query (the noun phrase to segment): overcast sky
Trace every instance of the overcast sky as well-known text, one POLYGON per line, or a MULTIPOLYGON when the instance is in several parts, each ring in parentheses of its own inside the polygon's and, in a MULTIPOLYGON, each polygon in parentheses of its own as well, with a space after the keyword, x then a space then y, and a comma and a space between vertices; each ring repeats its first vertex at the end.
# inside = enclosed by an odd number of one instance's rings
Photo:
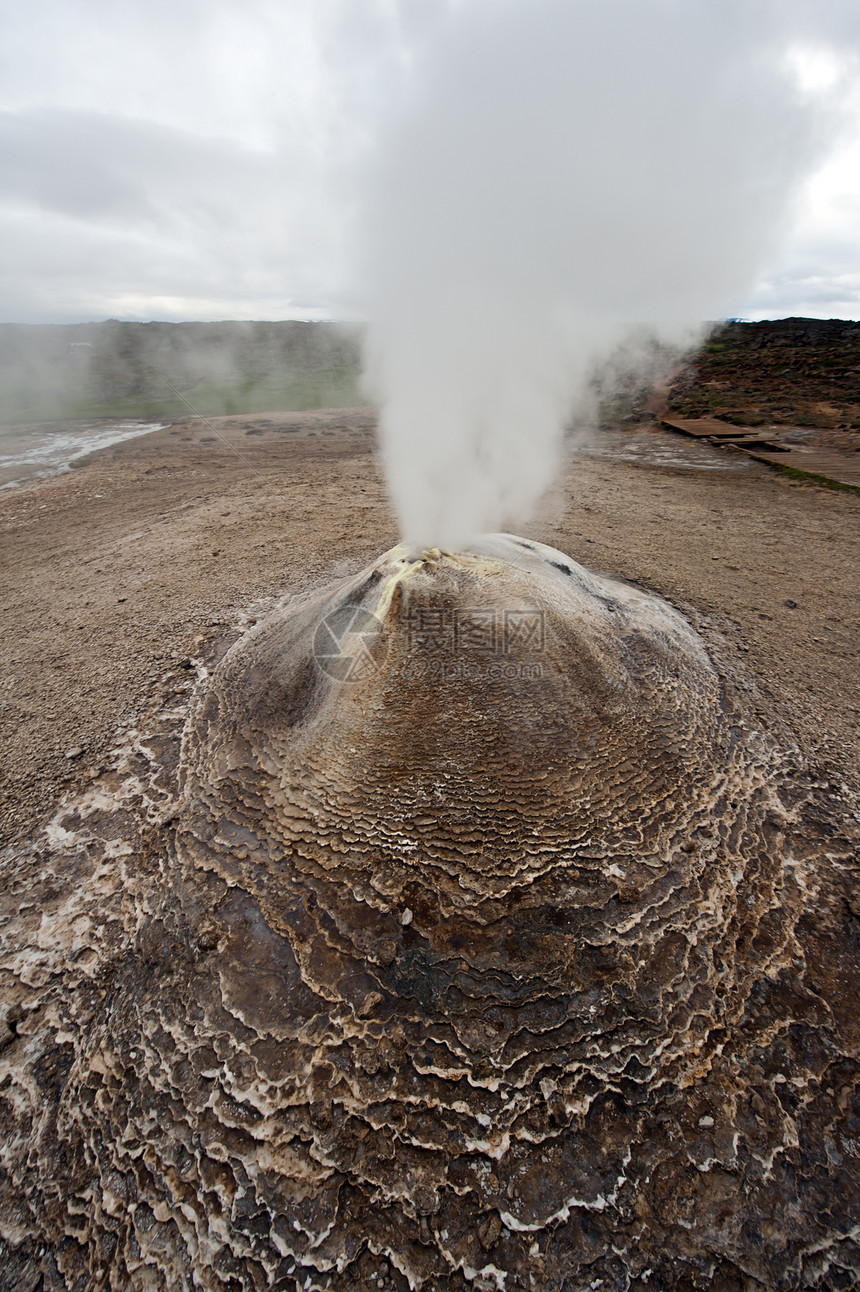
MULTIPOLYGON (((421 56, 460 9, 481 0, 104 0, 0 0, 0 320, 56 322, 105 319, 191 319, 361 316, 362 305, 355 278, 355 219, 366 169, 378 140, 407 100, 421 56)), ((850 62, 860 45, 860 2, 852 0, 779 0, 805 15, 805 34, 796 49, 798 71, 812 95, 838 92, 842 116, 790 223, 749 299, 737 301, 735 314, 745 317, 860 317, 860 91, 850 62), (824 48, 835 38, 842 64, 824 48)))

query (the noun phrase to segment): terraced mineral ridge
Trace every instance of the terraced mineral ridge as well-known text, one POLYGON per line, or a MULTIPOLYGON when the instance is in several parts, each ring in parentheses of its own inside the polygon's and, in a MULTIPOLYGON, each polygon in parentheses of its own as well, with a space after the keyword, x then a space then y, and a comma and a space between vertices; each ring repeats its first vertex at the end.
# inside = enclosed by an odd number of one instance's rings
POLYGON ((190 710, 168 711, 86 798, 66 807, 28 853, 7 864, 2 982, 7 1022, 0 1083, 4 1288, 518 1291, 849 1288, 860 1277, 860 1121, 857 1097, 860 966, 853 819, 837 795, 747 721, 691 626, 667 604, 534 543, 499 535, 456 555, 395 549, 362 574, 303 602, 288 601, 238 640, 197 688, 190 710))

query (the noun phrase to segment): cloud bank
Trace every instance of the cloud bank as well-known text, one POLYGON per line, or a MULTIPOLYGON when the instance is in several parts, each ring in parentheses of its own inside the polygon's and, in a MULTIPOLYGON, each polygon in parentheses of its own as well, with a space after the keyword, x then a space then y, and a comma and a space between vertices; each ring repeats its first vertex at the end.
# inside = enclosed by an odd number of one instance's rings
MULTIPOLYGON (((400 118, 430 51, 451 26, 478 20, 483 0, 249 0, 240 7, 226 0, 76 0, 33 0, 5 8, 0 73, 0 319, 52 321, 109 317, 184 319, 360 315, 366 307, 353 274, 357 196, 367 163, 390 122, 400 118)), ((796 233, 774 249, 760 282, 726 307, 730 313, 860 313, 860 168, 856 163, 860 126, 860 103, 855 103, 853 133, 812 190, 796 233)), ((789 13, 811 68, 836 31, 841 52, 857 48, 860 14, 855 0, 749 1, 751 28, 770 12, 789 13)), ((683 117, 698 94, 697 78, 677 60, 671 71, 675 112, 683 117)), ((665 66, 646 31, 639 60, 665 66)), ((605 4, 624 43, 625 7, 605 4)), ((718 13, 721 3, 678 6, 718 13)), ((637 174, 632 172, 628 192, 635 201, 637 174)))

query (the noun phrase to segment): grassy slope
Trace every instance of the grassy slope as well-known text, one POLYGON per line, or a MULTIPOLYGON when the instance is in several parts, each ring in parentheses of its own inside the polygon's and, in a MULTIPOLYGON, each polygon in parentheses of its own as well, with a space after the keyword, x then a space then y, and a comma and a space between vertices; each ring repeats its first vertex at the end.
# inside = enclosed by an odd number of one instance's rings
POLYGON ((789 424, 835 430, 860 429, 860 322, 798 318, 754 323, 729 323, 716 330, 676 381, 669 394, 669 409, 681 417, 708 416, 747 426, 789 424))
POLYGON ((0 423, 120 417, 167 419, 188 415, 188 405, 169 388, 173 386, 197 411, 207 415, 356 405, 367 401, 359 386, 360 364, 358 330, 340 325, 307 322, 131 323, 111 322, 69 325, 0 325, 0 423))
MULTIPOLYGON (((368 402, 360 386, 359 330, 339 325, 307 322, 109 323, 66 325, 0 325, 0 423, 119 417, 166 420, 189 415, 189 406, 206 415, 347 406, 368 402)), ((716 330, 675 381, 669 395, 669 408, 680 416, 712 416, 743 425, 789 424, 836 429, 860 428, 860 322, 788 319, 758 323, 729 323, 716 330)), ((616 365, 595 388, 605 421, 646 419, 641 372, 626 373, 616 365)))

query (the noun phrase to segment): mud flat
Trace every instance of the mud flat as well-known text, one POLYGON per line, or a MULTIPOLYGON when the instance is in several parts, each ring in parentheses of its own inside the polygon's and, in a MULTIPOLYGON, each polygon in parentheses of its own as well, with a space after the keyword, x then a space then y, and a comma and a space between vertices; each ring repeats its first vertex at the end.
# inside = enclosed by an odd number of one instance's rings
MULTIPOLYGON (((24 838, 67 796, 111 765, 111 750, 155 703, 188 690, 191 658, 223 649, 244 622, 288 589, 304 591, 365 566, 399 539, 377 461, 372 411, 356 409, 231 417, 183 423, 102 451, 73 473, 6 491, 1 498, 5 667, 0 685, 4 838, 24 838)), ((612 573, 659 592, 693 621, 722 669, 739 680, 759 721, 789 734, 826 776, 856 785, 860 695, 857 643, 860 638, 860 498, 777 477, 762 464, 734 470, 709 464, 668 465, 641 453, 642 431, 632 458, 621 449, 569 463, 555 494, 525 534, 562 550, 587 567, 612 573)))

